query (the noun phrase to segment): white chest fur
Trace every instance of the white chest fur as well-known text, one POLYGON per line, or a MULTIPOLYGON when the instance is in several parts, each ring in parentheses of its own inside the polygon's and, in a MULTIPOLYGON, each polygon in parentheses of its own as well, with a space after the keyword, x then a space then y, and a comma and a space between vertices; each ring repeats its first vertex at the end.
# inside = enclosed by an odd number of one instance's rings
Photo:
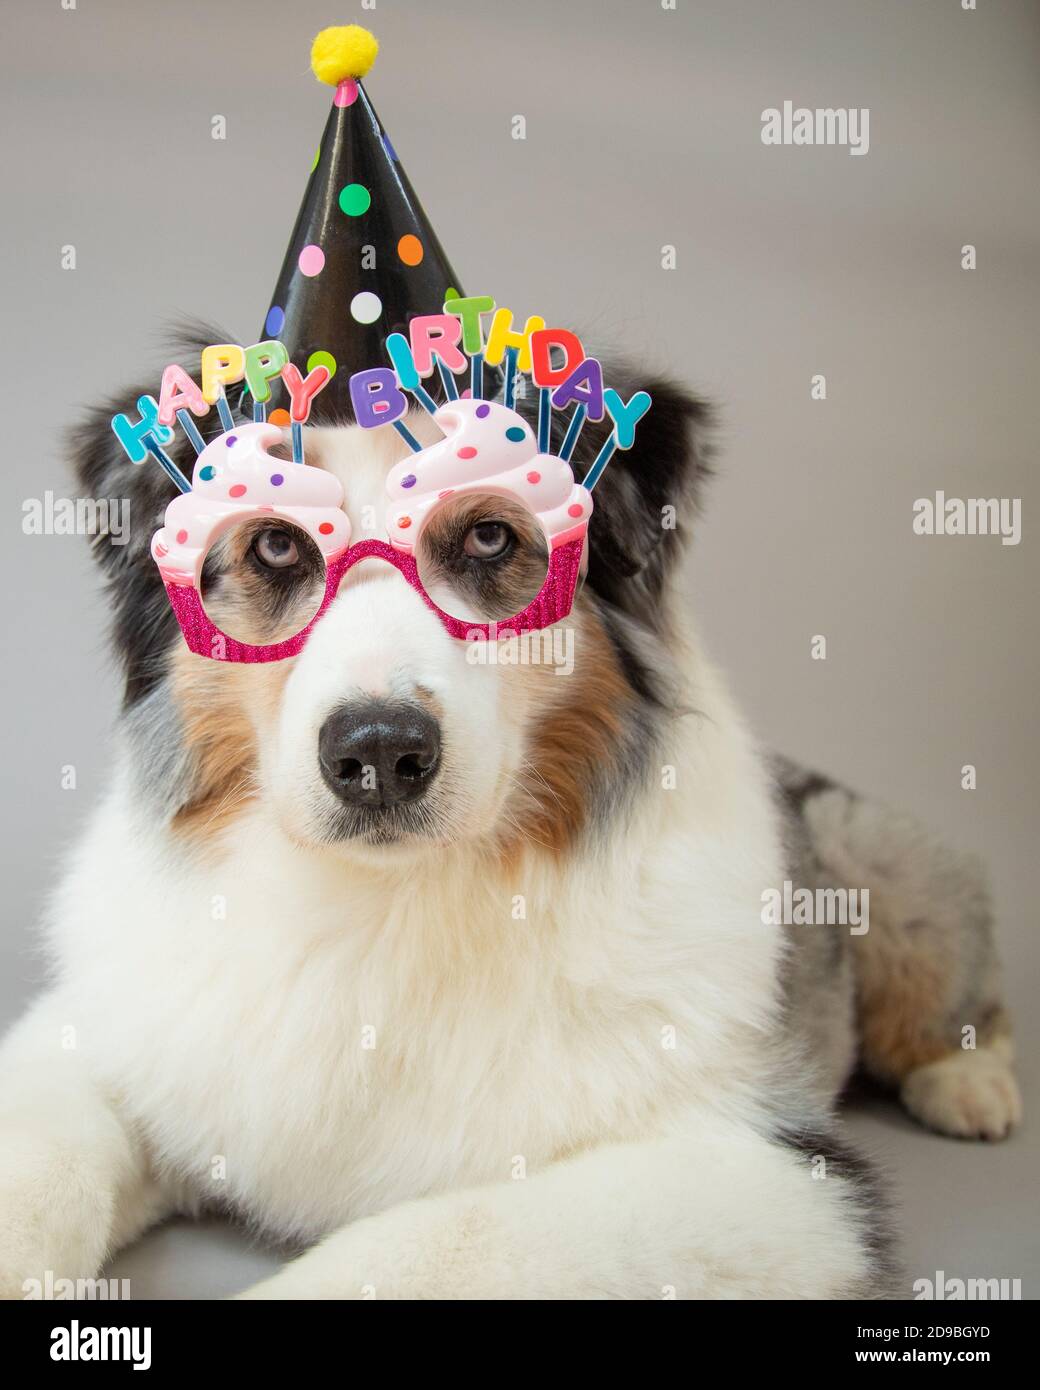
POLYGON ((55 904, 51 936, 66 984, 63 993, 77 1044, 147 1137, 153 1152, 206 1199, 233 1203, 276 1232, 309 1237, 398 1201, 454 1186, 507 1179, 597 1141, 664 1128, 687 1100, 732 1096, 755 1075, 760 1044, 755 1029, 773 1001, 776 941, 757 919, 761 885, 775 870, 773 843, 756 781, 744 807, 730 792, 722 823, 691 793, 629 828, 623 842, 566 869, 528 865, 516 881, 472 856, 448 858, 435 871, 373 875, 293 846, 257 812, 233 827, 220 860, 205 867, 180 860, 171 837, 136 825, 131 800, 117 788, 100 810, 55 904), (749 821, 759 822, 759 853, 749 855, 749 821), (728 858, 729 823, 741 853, 728 858))

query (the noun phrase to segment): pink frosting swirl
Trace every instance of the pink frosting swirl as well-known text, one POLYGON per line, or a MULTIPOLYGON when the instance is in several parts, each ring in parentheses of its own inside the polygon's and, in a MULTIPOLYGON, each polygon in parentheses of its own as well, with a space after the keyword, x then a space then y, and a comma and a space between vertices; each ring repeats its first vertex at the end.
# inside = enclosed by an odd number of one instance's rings
POLYGON ((269 513, 293 522, 309 533, 327 561, 349 545, 350 522, 341 508, 344 493, 338 479, 322 469, 273 457, 266 451, 284 440, 281 428, 267 423, 246 423, 210 442, 196 460, 190 492, 176 496, 167 507, 164 526, 153 536, 151 551, 166 581, 184 585, 197 584, 206 552, 221 533, 250 514, 269 513))
POLYGON ((553 546, 562 544, 592 513, 592 496, 574 480, 569 464, 555 456, 539 453, 534 433, 520 415, 499 403, 462 399, 441 406, 433 416, 447 437, 396 464, 388 476, 387 487, 391 503, 386 519, 391 542, 399 549, 411 549, 428 511, 443 499, 457 492, 485 492, 508 495, 528 506, 539 517, 553 546))

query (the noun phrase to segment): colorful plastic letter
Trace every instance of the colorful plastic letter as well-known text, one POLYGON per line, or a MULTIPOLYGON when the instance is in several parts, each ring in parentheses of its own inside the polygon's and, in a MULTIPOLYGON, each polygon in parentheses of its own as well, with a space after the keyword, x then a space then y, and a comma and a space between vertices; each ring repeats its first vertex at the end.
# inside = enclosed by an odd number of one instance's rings
POLYGON ((201 353, 201 386, 203 397, 211 404, 215 403, 221 395, 224 386, 242 380, 245 366, 245 352, 241 346, 228 344, 206 346, 201 353))
POLYGON ((577 335, 568 330, 557 328, 543 328, 534 332, 531 337, 531 373, 534 383, 540 388, 554 388, 560 385, 585 358, 585 351, 577 335), (550 350, 553 346, 562 349, 565 363, 559 368, 552 368, 550 350))
POLYGON ((631 448, 634 441, 635 426, 651 406, 651 396, 644 391, 637 391, 628 403, 623 402, 618 393, 610 387, 604 391, 604 406, 614 423, 617 445, 622 451, 631 448))
POLYGON ((330 380, 331 374, 328 367, 323 364, 316 365, 304 379, 296 365, 290 362, 283 366, 280 374, 290 397, 290 419, 293 424, 302 424, 309 418, 312 401, 330 380))
POLYGON ((158 409, 158 420, 161 425, 172 426, 178 411, 187 408, 197 417, 201 417, 208 413, 209 406, 196 383, 179 365, 171 364, 165 368, 162 377, 158 409))
POLYGON ((144 441, 148 435, 159 445, 168 444, 173 438, 174 430, 158 422, 158 404, 151 395, 142 395, 136 403, 141 419, 134 423, 124 414, 118 414, 112 418, 112 429, 133 464, 141 464, 150 454, 144 441))
POLYGON ((458 346, 462 331, 461 322, 453 313, 418 316, 409 323, 410 346, 415 369, 421 377, 427 377, 433 372, 435 355, 452 372, 459 372, 468 368, 468 362, 458 346))
POLYGON ((393 364, 400 386, 406 390, 415 391, 421 384, 408 341, 402 333, 392 333, 387 337, 385 346, 393 364))
POLYGON ((356 421, 360 427, 368 429, 397 421, 407 412, 408 399, 399 388, 394 371, 390 368, 372 368, 353 374, 348 384, 356 421))
POLYGON ((598 421, 602 419, 604 412, 603 378, 601 365, 596 358, 585 358, 554 391, 551 398, 554 408, 562 409, 573 401, 586 406, 589 420, 598 421))
POLYGON ((488 364, 497 366, 502 362, 507 346, 518 349, 517 367, 522 372, 529 372, 531 368, 531 350, 530 341, 532 333, 545 328, 545 319, 535 314, 528 318, 522 333, 512 331, 513 317, 512 311, 506 308, 500 308, 494 314, 488 338, 485 357, 488 364))
POLYGON ((266 403, 271 397, 271 380, 280 375, 282 368, 289 362, 288 353, 281 341, 269 340, 250 346, 244 353, 244 376, 250 393, 256 403, 266 403))
POLYGON ((484 344, 480 314, 493 312, 495 308, 495 300, 489 296, 470 296, 450 299, 446 301, 443 307, 445 313, 457 316, 462 323, 462 347, 465 353, 471 357, 482 354, 484 344))

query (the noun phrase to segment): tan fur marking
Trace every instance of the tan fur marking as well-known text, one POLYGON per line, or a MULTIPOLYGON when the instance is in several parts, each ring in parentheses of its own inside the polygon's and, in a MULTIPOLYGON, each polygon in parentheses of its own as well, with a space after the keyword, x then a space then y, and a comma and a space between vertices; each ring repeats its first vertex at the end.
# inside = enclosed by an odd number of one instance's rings
POLYGON ((859 975, 859 1013, 862 1056, 865 1067, 880 1080, 892 1083, 901 1081, 909 1072, 958 1051, 959 1041, 950 1037, 942 1027, 949 1003, 950 979, 943 962, 927 952, 914 952, 883 924, 871 923, 871 932, 857 943, 859 975))
POLYGON ((288 661, 269 664, 261 669, 253 665, 243 666, 197 657, 183 647, 173 658, 172 687, 183 718, 185 741, 196 762, 195 790, 191 801, 174 816, 173 830, 200 843, 223 830, 257 794, 253 778, 256 755, 255 727, 246 709, 273 708, 292 664, 288 661))
POLYGON ((616 658, 615 652, 597 617, 586 609, 565 621, 575 626, 575 666, 571 675, 556 675, 548 666, 530 667, 519 677, 531 683, 530 739, 519 780, 524 793, 509 808, 518 830, 501 841, 501 857, 506 864, 514 862, 527 840, 557 855, 567 851, 585 825, 589 795, 599 774, 615 761, 623 713, 633 698, 616 658))

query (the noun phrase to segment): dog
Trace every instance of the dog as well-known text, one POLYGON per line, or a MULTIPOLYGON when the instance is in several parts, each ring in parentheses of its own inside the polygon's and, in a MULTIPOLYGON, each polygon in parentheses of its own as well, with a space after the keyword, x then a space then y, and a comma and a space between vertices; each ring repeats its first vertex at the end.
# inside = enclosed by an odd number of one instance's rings
MULTIPOLYGON (((891 1223, 880 1181, 840 1138, 834 1101, 857 1068, 888 1085, 921 1122, 952 1136, 1001 1139, 1021 1116, 984 879, 976 862, 942 847, 915 823, 759 749, 696 635, 683 566, 712 468, 711 409, 684 390, 660 380, 634 448, 613 460, 596 493, 584 582, 572 614, 574 668, 474 660, 392 567, 374 559, 352 570, 297 657, 261 666, 204 660, 185 649, 148 549, 171 492, 160 469, 127 467, 107 424, 144 386, 93 412, 71 441, 82 491, 130 498, 129 543, 95 539, 126 683, 112 783, 70 859, 45 921, 54 981, 6 1037, 0 1053, 0 1293, 17 1299, 30 1279, 94 1276, 112 1253, 170 1214, 220 1209, 302 1252, 241 1297, 253 1299, 879 1298, 896 1291, 891 1223), (870 890, 869 930, 764 921, 763 899, 783 885, 870 890), (350 772, 368 739, 379 780, 362 796, 350 772)), ((387 471, 405 452, 396 434, 328 420, 308 432, 308 462, 341 478, 355 536, 380 529, 387 471)), ((206 605, 272 639, 303 597, 228 545, 208 562, 206 605)), ((497 586, 524 564, 524 538, 515 537, 497 586)), ((590 425, 576 457, 587 462, 601 442, 590 425)), ((420 415, 408 426, 427 443, 434 427, 420 415)), ((633 373, 614 363, 609 376, 622 389, 633 373)), ((200 328, 192 346, 227 339, 200 328)))

